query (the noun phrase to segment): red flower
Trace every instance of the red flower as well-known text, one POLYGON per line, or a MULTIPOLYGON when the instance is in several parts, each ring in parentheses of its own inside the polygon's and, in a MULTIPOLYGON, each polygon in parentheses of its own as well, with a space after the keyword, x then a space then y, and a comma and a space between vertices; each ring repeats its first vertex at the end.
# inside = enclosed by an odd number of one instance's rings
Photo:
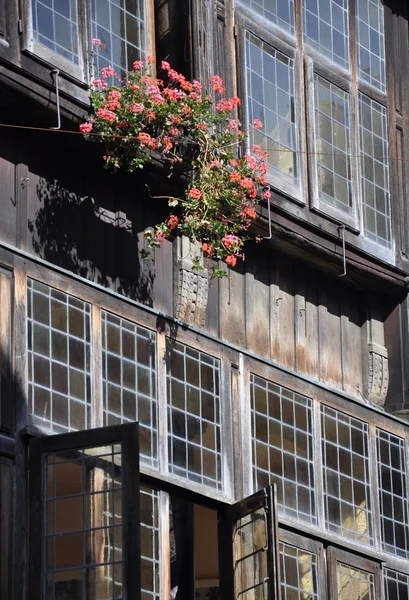
POLYGON ((200 199, 202 195, 202 192, 197 188, 191 188, 189 192, 189 196, 194 199, 200 199))
POLYGON ((206 254, 211 255, 212 253, 212 248, 209 244, 205 243, 202 244, 202 249, 206 254))
POLYGON ((173 215, 171 215, 168 221, 168 226, 170 230, 172 230, 176 228, 179 222, 179 220, 177 216, 173 215))
POLYGON ((226 263, 232 266, 233 268, 236 264, 237 260, 236 256, 232 255, 230 255, 226 257, 226 263))
POLYGON ((79 128, 82 133, 88 133, 92 131, 93 127, 92 123, 88 122, 84 122, 86 123, 81 124, 79 128))

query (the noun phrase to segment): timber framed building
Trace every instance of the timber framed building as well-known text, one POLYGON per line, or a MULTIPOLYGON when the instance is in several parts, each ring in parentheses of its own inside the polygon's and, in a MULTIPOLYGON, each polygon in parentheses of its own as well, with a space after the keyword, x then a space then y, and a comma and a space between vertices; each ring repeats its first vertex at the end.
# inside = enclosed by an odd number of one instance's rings
POLYGON ((387 0, 0 0, 0 598, 6 600, 258 600, 405 600, 409 599, 409 357, 407 289, 409 273, 409 105, 408 2, 387 0), (160 164, 139 174, 111 176, 102 170, 100 152, 74 133, 89 109, 89 87, 94 71, 112 64, 122 72, 147 53, 168 61, 188 77, 222 76, 230 94, 242 97, 240 116, 244 129, 257 117, 264 125, 250 140, 267 149, 272 201, 260 205, 256 227, 264 242, 248 247, 246 262, 218 281, 192 269, 194 250, 184 238, 168 239, 148 260, 140 260, 145 230, 166 216, 168 208, 148 191, 170 185, 160 164), (93 38, 104 41, 90 61, 93 38))

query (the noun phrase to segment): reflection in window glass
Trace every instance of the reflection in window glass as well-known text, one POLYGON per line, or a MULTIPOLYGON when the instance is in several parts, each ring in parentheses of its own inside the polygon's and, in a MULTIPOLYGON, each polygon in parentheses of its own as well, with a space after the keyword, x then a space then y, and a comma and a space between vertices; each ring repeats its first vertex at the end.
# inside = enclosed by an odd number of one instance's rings
POLYGON ((408 575, 403 574, 393 571, 387 568, 384 575, 385 593, 385 600, 408 600, 409 596, 409 579, 408 575))
POLYGON ((57 433, 85 429, 91 426, 90 357, 90 305, 80 300, 38 282, 29 279, 27 283, 28 321, 27 331, 28 335, 28 356, 29 410, 33 419, 33 423, 50 432, 57 433))
POLYGON ((139 60, 143 57, 146 46, 144 21, 145 17, 144 13, 145 9, 144 0, 124 0, 120 2, 116 0, 91 0, 92 35, 94 39, 99 39, 103 46, 94 46, 94 61, 95 73, 98 74, 101 68, 112 66, 120 78, 124 78, 126 70, 132 70, 134 61, 139 60))
POLYGON ((385 59, 384 36, 384 9, 381 0, 356 0, 356 19, 357 35, 358 73, 359 77, 377 87, 382 91, 385 91, 385 59))
POLYGON ((294 0, 242 0, 244 4, 250 7, 255 12, 261 15, 273 23, 274 23, 283 29, 293 34, 295 30, 294 25, 294 0))
POLYGON ((38 42, 67 59, 74 64, 78 64, 78 23, 77 0, 32 0, 33 39, 38 42))
POLYGON ((298 177, 297 166, 297 140, 295 120, 294 71, 294 61, 285 55, 266 44, 251 34, 247 34, 246 49, 248 112, 250 126, 255 119, 259 119, 263 124, 261 129, 257 130, 250 128, 250 139, 252 143, 259 145, 269 153, 267 160, 269 168, 279 174, 281 178, 293 184, 298 177))
POLYGON ((193 481, 222 490, 220 400, 219 391, 220 361, 208 355, 176 342, 168 346, 168 438, 169 468, 171 472, 193 481))
POLYGON ((74 598, 80 600, 91 598, 101 598, 112 600, 122 597, 123 574, 122 551, 123 540, 122 519, 121 445, 110 445, 96 448, 45 454, 44 473, 46 497, 44 534, 46 553, 46 569, 44 579, 44 598, 74 598))
POLYGON ((365 236, 384 246, 391 247, 391 219, 389 186, 388 141, 386 108, 368 97, 359 93, 360 136, 363 208, 365 236))
POLYGON ((251 374, 251 409, 254 486, 257 490, 276 482, 279 509, 282 514, 289 518, 316 524, 316 518, 312 446, 312 400, 251 374))
POLYGON ((338 562, 336 570, 337 572, 337 589, 338 591, 337 600, 375 600, 375 591, 374 574, 360 570, 338 562))
POLYGON ((139 420, 139 438, 141 458, 143 462, 157 466, 157 410, 156 387, 156 361, 155 357, 156 339, 156 334, 131 322, 102 311, 102 361, 104 425, 111 425, 139 420))
POLYGON ((143 600, 159 600, 160 596, 160 589, 159 564, 160 560, 159 539, 158 492, 147 486, 141 485, 140 494, 140 514, 141 536, 141 588, 143 600))
POLYGON ((316 555, 284 543, 280 543, 280 556, 281 592, 282 600, 318 600, 317 559, 316 555))
POLYGON ((315 110, 316 146, 319 194, 324 201, 344 211, 348 211, 351 206, 350 146, 349 135, 350 128, 349 121, 349 94, 315 74, 315 110))
POLYGON ((409 556, 409 542, 408 511, 406 485, 406 468, 404 439, 378 429, 376 433, 377 445, 378 479, 379 485, 382 540, 382 546, 384 551, 393 553, 406 558, 409 556))
POLYGON ((325 515, 326 528, 331 531, 362 543, 373 544, 372 523, 372 512, 370 500, 369 466, 368 449, 368 424, 323 405, 321 409, 322 423, 322 442, 324 489, 325 515))
POLYGON ((321 54, 346 69, 349 69, 349 53, 348 8, 348 0, 303 0, 302 4, 303 32, 303 37, 304 41, 321 54))

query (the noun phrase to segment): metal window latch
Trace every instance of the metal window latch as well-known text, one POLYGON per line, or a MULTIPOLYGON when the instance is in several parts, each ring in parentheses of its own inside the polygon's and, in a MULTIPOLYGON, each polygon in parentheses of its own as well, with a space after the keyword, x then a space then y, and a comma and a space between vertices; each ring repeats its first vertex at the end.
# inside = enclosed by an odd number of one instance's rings
POLYGON ((342 277, 347 275, 346 262, 346 258, 345 237, 345 229, 346 229, 344 224, 342 224, 338 226, 338 232, 342 231, 342 242, 343 262, 343 273, 340 274, 336 277, 342 277))
POLYGON ((50 127, 50 129, 58 130, 61 129, 61 117, 60 108, 59 87, 59 73, 60 73, 58 69, 53 69, 50 73, 54 76, 55 90, 56 96, 57 118, 57 126, 53 127, 50 127))
POLYGON ((18 33, 21 34, 23 33, 23 24, 22 19, 18 19, 17 26, 18 24, 18 33))

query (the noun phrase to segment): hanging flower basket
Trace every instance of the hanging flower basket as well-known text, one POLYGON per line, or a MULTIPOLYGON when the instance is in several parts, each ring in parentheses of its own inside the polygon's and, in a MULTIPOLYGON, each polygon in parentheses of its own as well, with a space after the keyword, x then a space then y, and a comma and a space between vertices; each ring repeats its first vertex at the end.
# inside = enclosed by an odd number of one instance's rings
MULTIPOLYGON (((222 80, 217 75, 209 79, 211 93, 205 94, 200 82, 187 80, 165 61, 161 62, 161 70, 168 83, 151 75, 150 63, 155 61, 149 57, 144 61, 134 62, 134 70, 128 73, 126 81, 120 81, 112 68, 102 68, 101 78, 93 81, 94 89, 90 95, 94 112, 89 121, 79 126, 87 140, 105 144, 105 167, 116 171, 122 168, 132 171, 152 162, 157 152, 170 167, 171 173, 179 170, 179 166, 186 163, 191 164, 191 176, 182 197, 167 197, 171 211, 169 217, 145 235, 149 249, 158 247, 167 237, 178 230, 194 242, 200 245, 205 256, 222 261, 234 267, 238 259, 244 260, 243 245, 249 238, 247 231, 256 216, 255 208, 261 198, 268 199, 271 192, 263 190, 267 168, 264 153, 259 146, 253 146, 251 152, 240 153, 245 136, 235 115, 240 102, 239 98, 221 98, 224 92, 222 80)), ((225 270, 215 266, 212 270, 212 276, 225 276, 225 270)), ((193 260, 195 268, 202 269, 201 261, 197 258, 193 260)), ((262 126, 258 120, 253 125, 256 129, 262 126)))

